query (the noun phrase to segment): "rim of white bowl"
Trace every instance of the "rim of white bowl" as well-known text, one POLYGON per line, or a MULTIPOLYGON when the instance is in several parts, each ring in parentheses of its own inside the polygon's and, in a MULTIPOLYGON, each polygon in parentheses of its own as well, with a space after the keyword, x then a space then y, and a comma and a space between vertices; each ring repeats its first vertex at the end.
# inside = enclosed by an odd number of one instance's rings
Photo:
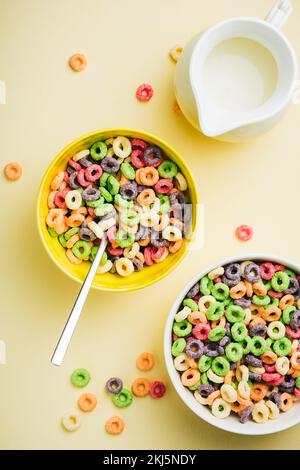
POLYGON ((260 424, 250 421, 244 424, 240 423, 236 416, 230 416, 224 419, 219 419, 213 416, 208 408, 198 403, 194 397, 192 392, 183 386, 180 380, 180 376, 173 364, 173 360, 171 352, 172 328, 175 314, 190 288, 201 278, 213 269, 219 266, 239 261, 254 260, 275 262, 277 264, 283 264, 287 267, 300 273, 300 263, 295 262, 283 257, 267 253, 248 253, 246 254, 233 256, 221 259, 203 269, 190 280, 180 292, 175 301, 171 309, 166 322, 164 334, 164 352, 165 360, 169 376, 174 387, 177 393, 184 403, 199 417, 210 424, 220 429, 230 432, 243 435, 264 435, 271 434, 285 430, 294 426, 300 423, 300 402, 294 404, 294 405, 287 413, 281 413, 277 420, 270 420, 266 423, 260 424))

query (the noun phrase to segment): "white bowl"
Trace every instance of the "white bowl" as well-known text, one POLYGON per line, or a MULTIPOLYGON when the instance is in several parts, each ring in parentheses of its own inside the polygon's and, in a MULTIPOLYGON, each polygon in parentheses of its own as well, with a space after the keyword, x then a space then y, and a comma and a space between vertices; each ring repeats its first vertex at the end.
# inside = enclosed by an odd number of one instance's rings
POLYGON ((171 352, 172 329, 174 317, 178 310, 187 293, 194 284, 214 268, 230 263, 247 260, 265 260, 279 264, 283 264, 297 272, 300 273, 300 265, 287 259, 277 256, 266 254, 255 254, 255 253, 226 258, 221 260, 207 267, 194 277, 182 290, 174 303, 167 320, 165 328, 164 341, 164 350, 167 369, 171 380, 178 394, 185 404, 198 416, 207 422, 218 428, 234 433, 248 435, 262 435, 275 433, 287 429, 300 423, 300 402, 294 403, 293 407, 287 412, 283 413, 275 420, 270 420, 266 423, 260 424, 250 421, 244 424, 240 423, 236 415, 232 415, 224 419, 219 419, 213 416, 209 408, 198 403, 194 397, 192 392, 183 386, 181 382, 179 373, 175 369, 171 352))

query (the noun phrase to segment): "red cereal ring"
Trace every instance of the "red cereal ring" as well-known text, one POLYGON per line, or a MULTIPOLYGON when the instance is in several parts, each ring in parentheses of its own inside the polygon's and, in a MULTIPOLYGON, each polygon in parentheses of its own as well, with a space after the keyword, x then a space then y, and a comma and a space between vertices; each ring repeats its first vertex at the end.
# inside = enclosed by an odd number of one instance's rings
POLYGON ((168 194, 173 188, 173 184, 170 180, 166 179, 160 179, 154 186, 155 191, 162 194, 168 194))
POLYGON ((64 171, 64 180, 67 184, 69 181, 69 175, 67 171, 64 171))
POLYGON ((131 158, 131 162, 133 166, 139 169, 145 166, 145 162, 143 158, 143 151, 138 149, 136 149, 132 151, 131 158))
POLYGON ((108 246, 107 249, 108 253, 114 256, 120 256, 122 255, 124 250, 122 250, 124 249, 120 247, 116 248, 111 247, 113 246, 108 246))
POLYGON ((269 290, 267 294, 271 297, 274 298, 281 298, 283 295, 283 293, 277 292, 270 290, 269 290))
POLYGON ((300 327, 295 330, 292 330, 290 326, 286 326, 286 333, 290 338, 295 339, 299 339, 300 337, 300 327))
POLYGON ((85 176, 86 180, 90 182, 94 182, 102 176, 103 171, 100 165, 96 164, 91 164, 85 171, 85 176))
POLYGON ((218 284, 218 283, 222 283, 222 278, 220 277, 217 278, 213 281, 218 284))
POLYGON ((271 263, 264 263, 260 265, 260 268, 261 278, 265 280, 270 280, 273 276, 275 273, 275 268, 273 264, 271 263))
POLYGON ((153 265, 152 252, 152 247, 146 247, 144 251, 144 253, 145 263, 149 266, 153 265))
POLYGON ((132 148, 135 149, 145 150, 148 146, 148 144, 144 141, 140 139, 136 138, 133 138, 131 142, 132 148))
POLYGON ((179 337, 174 333, 173 332, 172 337, 173 342, 175 342, 179 337))
POLYGON ((284 380, 285 376, 280 375, 279 378, 276 379, 269 382, 267 383, 270 385, 276 387, 274 386, 279 386, 284 380))
POLYGON ((116 239, 116 225, 115 225, 111 227, 107 230, 107 236, 110 243, 115 243, 116 239))
POLYGON ((97 217, 96 216, 94 210, 94 208, 90 207, 87 208, 89 216, 93 218, 97 217))
POLYGON ((68 162, 68 166, 69 165, 77 171, 80 171, 82 169, 80 164, 79 163, 74 161, 75 160, 70 159, 68 162))
POLYGON ((54 198, 54 202, 56 206, 62 209, 67 209, 67 206, 65 202, 65 195, 63 191, 57 191, 54 198))
POLYGON ((152 97, 154 92, 152 86, 144 83, 139 86, 136 91, 136 98, 140 101, 149 101, 152 97))
POLYGON ((264 369, 265 367, 266 372, 271 373, 277 372, 276 371, 275 365, 264 364, 264 369))
POLYGON ((263 373, 261 376, 262 380, 267 383, 279 380, 283 377, 285 376, 281 376, 279 373, 263 373))
POLYGON ((151 254, 152 260, 156 260, 159 259, 164 255, 165 251, 165 247, 157 247, 153 246, 151 249, 151 254))
POLYGON ((86 172, 86 170, 85 169, 81 169, 78 173, 77 178, 78 182, 81 186, 86 187, 90 185, 90 182, 86 180, 85 176, 86 172))
POLYGON ((253 235, 253 228, 248 225, 242 225, 238 227, 237 228, 235 232, 237 238, 241 241, 248 241, 252 239, 253 235))
POLYGON ((160 398, 164 395, 166 391, 166 387, 163 382, 159 381, 154 381, 154 382, 150 384, 149 393, 153 398, 160 398))
POLYGON ((282 271, 286 270, 285 269, 285 266, 284 266, 280 264, 275 264, 274 266, 275 272, 282 271))
POLYGON ((300 390, 295 387, 294 390, 294 392, 293 392, 296 397, 299 398, 300 398, 300 390))

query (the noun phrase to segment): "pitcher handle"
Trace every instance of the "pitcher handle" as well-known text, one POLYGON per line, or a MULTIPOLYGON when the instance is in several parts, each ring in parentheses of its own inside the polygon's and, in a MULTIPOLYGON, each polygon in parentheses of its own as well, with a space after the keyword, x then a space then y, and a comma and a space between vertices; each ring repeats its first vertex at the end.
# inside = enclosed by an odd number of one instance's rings
POLYGON ((270 23, 274 26, 278 28, 281 28, 285 23, 293 11, 293 6, 291 0, 278 0, 274 6, 265 19, 266 21, 270 23))

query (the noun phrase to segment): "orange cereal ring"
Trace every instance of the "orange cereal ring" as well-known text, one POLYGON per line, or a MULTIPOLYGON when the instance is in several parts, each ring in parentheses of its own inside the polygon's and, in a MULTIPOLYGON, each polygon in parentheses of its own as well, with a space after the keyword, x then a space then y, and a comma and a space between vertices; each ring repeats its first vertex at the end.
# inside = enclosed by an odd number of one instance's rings
POLYGON ((242 404, 236 401, 237 402, 231 403, 229 404, 231 408, 231 410, 235 412, 235 413, 239 413, 243 411, 248 405, 242 404))
POLYGON ((207 397, 207 403, 209 406, 212 405, 213 401, 221 396, 221 394, 220 390, 217 390, 213 392, 207 397))
POLYGON ((200 374, 199 370, 190 368, 183 372, 183 373, 181 376, 181 381, 183 385, 187 387, 191 387, 195 385, 200 379, 200 374))
MULTIPOLYGON (((164 230, 170 223, 170 219, 168 215, 169 214, 163 214, 161 215, 160 216, 160 220, 159 224, 153 226, 153 229, 158 232, 160 232, 164 230)), ((182 239, 181 240, 182 242, 182 239)))
POLYGON ((131 389, 133 394, 138 397, 143 397, 149 394, 150 382, 147 378, 136 378, 132 384, 131 389))
POLYGON ((186 361, 189 366, 190 369, 198 369, 198 362, 194 359, 188 356, 187 360, 186 361))
POLYGON ((114 416, 110 418, 109 418, 106 423, 105 425, 105 429, 108 434, 116 435, 120 434, 124 430, 125 424, 122 418, 118 416, 114 416))
POLYGON ((270 365, 275 363, 278 357, 277 356, 273 351, 267 351, 262 354, 261 358, 264 363, 270 365))
POLYGON ((263 399, 267 394, 268 389, 267 385, 260 383, 254 383, 250 393, 250 396, 252 400, 257 402, 263 399))
POLYGON ((153 186, 158 182, 159 178, 159 174, 157 170, 153 167, 144 167, 139 170, 139 178, 140 180, 142 185, 149 186, 153 186))
POLYGON ((7 179, 11 181, 15 181, 21 178, 22 174, 22 167, 19 163, 15 162, 9 162, 4 168, 4 174, 7 179))
POLYGON ((232 370, 230 370, 226 376, 224 378, 224 384, 230 384, 232 383, 232 379, 234 375, 234 371, 232 370))
POLYGON ((250 309, 252 313, 256 318, 257 315, 261 316, 263 315, 265 310, 264 307, 260 306, 258 306, 251 304, 250 309))
POLYGON ((191 324, 196 325, 199 323, 208 323, 205 313, 198 311, 196 311, 191 313, 188 316, 188 320, 191 324))
POLYGON ((251 298, 253 294, 253 288, 252 283, 248 281, 244 281, 244 282, 246 289, 246 293, 247 297, 251 298))
POLYGON ((86 68, 87 62, 85 55, 78 53, 73 55, 72 55, 69 60, 69 65, 73 71, 77 72, 81 72, 82 71, 86 68))
POLYGON ((269 322, 277 321, 281 316, 282 313, 279 307, 274 306, 276 305, 272 305, 268 307, 267 307, 262 315, 262 318, 269 322))
POLYGON ((95 395, 90 393, 83 393, 79 398, 77 403, 79 408, 83 411, 86 412, 90 412, 96 407, 97 403, 97 399, 95 395))
POLYGON ((154 356, 152 353, 146 352, 142 352, 138 357, 136 361, 136 365, 139 370, 144 371, 148 371, 152 369, 154 365, 155 359, 154 361, 154 356))
POLYGON ((243 297, 246 293, 246 287, 244 281, 240 282, 235 286, 230 289, 230 297, 234 299, 239 299, 243 297))
POLYGON ((137 233, 138 229, 138 225, 135 225, 131 227, 127 225, 122 222, 120 222, 120 227, 127 233, 133 234, 137 233))
POLYGON ((169 246, 169 249, 170 253, 174 254, 174 253, 178 252, 181 248, 183 243, 183 239, 180 239, 175 242, 171 242, 169 246))
POLYGON ((265 325, 266 323, 266 321, 262 318, 260 316, 256 315, 252 320, 249 325, 251 326, 249 327, 252 327, 258 324, 262 324, 265 325))
POLYGON ((291 394, 285 392, 281 394, 281 405, 280 407, 281 411, 285 412, 289 410, 293 405, 293 399, 291 394))
POLYGON ((141 185, 142 184, 141 181, 140 176, 140 172, 142 168, 140 168, 136 170, 135 177, 137 183, 141 185))
POLYGON ((265 296, 267 294, 267 290, 263 283, 259 282, 257 282, 252 285, 252 286, 254 294, 258 295, 259 296, 265 296))
POLYGON ((55 190, 51 191, 49 195, 47 200, 47 204, 49 209, 57 207, 56 206, 54 200, 57 193, 57 192, 58 191, 55 190))
POLYGON ((245 398, 241 397, 239 393, 237 393, 237 402, 242 405, 249 406, 250 402, 250 399, 249 398, 245 398))
POLYGON ((151 189, 150 188, 142 191, 141 192, 138 196, 137 199, 137 201, 139 204, 148 206, 154 202, 156 197, 155 192, 151 189))
POLYGON ((293 306, 295 301, 294 296, 290 294, 287 294, 280 299, 279 303, 279 307, 282 311, 283 310, 288 307, 293 306))
POLYGON ((85 218, 83 214, 72 214, 71 216, 67 217, 66 222, 69 227, 79 227, 83 222, 85 218))
POLYGON ((130 180, 129 180, 122 174, 119 180, 120 185, 122 186, 126 184, 129 184, 130 182, 130 180))
POLYGON ((150 237, 148 237, 144 239, 139 241, 140 242, 138 242, 140 246, 145 247, 148 245, 149 245, 150 241, 151 241, 150 237))
POLYGON ((72 248, 74 244, 78 241, 79 241, 80 238, 78 234, 75 234, 69 238, 66 244, 67 249, 68 248, 72 248))
POLYGON ((49 211, 46 218, 46 222, 49 227, 54 228, 54 225, 57 224, 63 224, 64 220, 64 216, 66 212, 67 211, 63 209, 53 208, 49 210, 49 211))
POLYGON ((300 352, 298 351, 297 351, 293 353, 290 360, 291 364, 291 365, 296 371, 300 370, 300 352))
POLYGON ((78 209, 72 210, 71 215, 78 215, 78 214, 86 216, 88 213, 88 211, 86 207, 79 207, 78 209))
POLYGON ((224 316, 222 316, 220 320, 214 321, 211 322, 211 328, 214 328, 218 326, 223 327, 225 327, 226 321, 226 317, 224 316))
POLYGON ((71 249, 67 249, 66 254, 66 255, 70 262, 76 265, 77 265, 81 264, 82 260, 76 257, 73 253, 71 249))
POLYGON ((292 377, 295 378, 296 378, 300 376, 300 370, 294 370, 292 374, 292 377))

